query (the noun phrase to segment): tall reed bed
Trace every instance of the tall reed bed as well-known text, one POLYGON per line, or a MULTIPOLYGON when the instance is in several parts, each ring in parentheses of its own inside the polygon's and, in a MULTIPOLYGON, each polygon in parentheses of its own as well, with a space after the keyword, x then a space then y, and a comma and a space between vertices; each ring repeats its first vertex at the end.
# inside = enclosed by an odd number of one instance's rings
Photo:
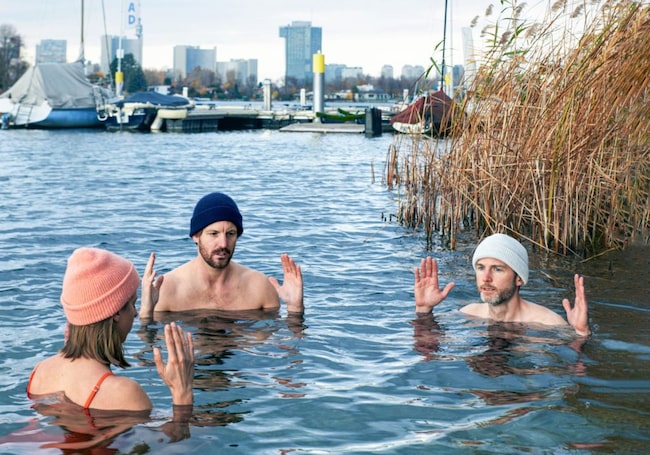
POLYGON ((619 0, 583 3, 572 11, 565 11, 566 2, 555 3, 542 23, 527 23, 520 19, 523 6, 502 0, 501 15, 483 31, 489 45, 474 79, 458 106, 464 113, 464 121, 455 123, 451 136, 443 140, 425 136, 396 136, 387 156, 385 184, 399 191, 398 220, 408 227, 423 227, 430 242, 437 234, 446 237, 453 248, 460 230, 475 230, 479 236, 501 231, 526 239, 543 248, 565 254, 572 253, 587 257, 634 242, 650 242, 650 8, 648 3, 619 0))

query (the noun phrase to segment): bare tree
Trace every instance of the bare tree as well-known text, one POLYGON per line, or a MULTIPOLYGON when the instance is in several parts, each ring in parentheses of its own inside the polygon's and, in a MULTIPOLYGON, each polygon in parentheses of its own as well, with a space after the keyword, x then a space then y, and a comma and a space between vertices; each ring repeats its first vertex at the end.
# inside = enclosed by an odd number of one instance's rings
POLYGON ((11 87, 22 75, 27 70, 28 66, 27 62, 21 60, 22 37, 17 32, 14 26, 6 24, 0 25, 0 93, 11 87))

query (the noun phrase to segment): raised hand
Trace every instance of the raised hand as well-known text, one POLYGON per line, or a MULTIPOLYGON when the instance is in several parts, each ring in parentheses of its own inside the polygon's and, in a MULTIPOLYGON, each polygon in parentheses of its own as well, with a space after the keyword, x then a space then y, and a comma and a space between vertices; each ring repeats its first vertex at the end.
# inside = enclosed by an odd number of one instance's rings
POLYGON ((282 285, 280 285, 277 279, 273 277, 269 277, 269 281, 273 285, 277 292, 279 297, 284 301, 287 307, 287 311, 291 313, 301 313, 304 311, 303 296, 303 281, 301 267, 294 262, 293 259, 286 254, 281 254, 281 260, 284 276, 282 285))
POLYGON ((448 294, 456 284, 452 282, 447 284, 441 292, 439 287, 437 261, 428 256, 426 259, 423 258, 419 267, 414 268, 414 276, 415 280, 414 287, 414 291, 416 307, 416 313, 430 313, 434 307, 447 297, 448 294))
POLYGON ((182 329, 173 322, 164 326, 164 332, 168 355, 167 363, 163 363, 162 354, 159 348, 154 348, 154 360, 158 372, 160 376, 170 389, 174 405, 191 405, 193 401, 194 351, 194 347, 192 337, 190 333, 184 333, 182 329))
POLYGON ((144 318, 148 319, 153 317, 154 308, 158 301, 159 295, 159 290, 165 276, 156 277, 156 271, 154 270, 155 258, 155 253, 152 252, 145 268, 142 280, 141 301, 140 311, 139 314, 140 318, 144 318))
POLYGON ((588 316, 588 307, 584 287, 584 277, 577 274, 574 275, 575 290, 576 291, 573 307, 568 299, 563 299, 562 303, 567 315, 567 320, 571 326, 575 329, 576 333, 581 336, 589 336, 591 332, 589 327, 588 316))

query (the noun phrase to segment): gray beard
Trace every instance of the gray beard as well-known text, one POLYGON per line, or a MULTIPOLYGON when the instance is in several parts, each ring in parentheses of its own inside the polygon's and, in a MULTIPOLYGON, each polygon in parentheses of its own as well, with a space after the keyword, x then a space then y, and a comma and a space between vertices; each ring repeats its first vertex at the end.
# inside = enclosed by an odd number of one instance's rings
POLYGON ((488 304, 492 306, 498 306, 510 300, 514 295, 516 291, 517 287, 514 281, 513 281, 512 285, 508 288, 498 293, 494 296, 490 298, 484 297, 482 293, 480 295, 483 302, 488 304))

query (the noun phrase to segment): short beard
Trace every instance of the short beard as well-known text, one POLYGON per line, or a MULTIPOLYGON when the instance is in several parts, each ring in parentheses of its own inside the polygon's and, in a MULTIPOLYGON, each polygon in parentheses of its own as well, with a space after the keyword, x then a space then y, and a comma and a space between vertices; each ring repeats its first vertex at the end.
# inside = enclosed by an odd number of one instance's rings
POLYGON ((480 293, 481 299, 483 302, 488 304, 492 306, 498 306, 510 300, 515 294, 517 289, 516 281, 517 277, 516 274, 511 286, 504 290, 498 293, 491 298, 485 298, 482 293, 480 293))
POLYGON ((200 255, 206 264, 213 268, 218 270, 225 269, 229 264, 232 258, 233 252, 225 248, 214 251, 217 252, 226 252, 228 256, 225 262, 217 262, 213 260, 211 254, 203 248, 203 247, 199 242, 199 251, 200 255))

